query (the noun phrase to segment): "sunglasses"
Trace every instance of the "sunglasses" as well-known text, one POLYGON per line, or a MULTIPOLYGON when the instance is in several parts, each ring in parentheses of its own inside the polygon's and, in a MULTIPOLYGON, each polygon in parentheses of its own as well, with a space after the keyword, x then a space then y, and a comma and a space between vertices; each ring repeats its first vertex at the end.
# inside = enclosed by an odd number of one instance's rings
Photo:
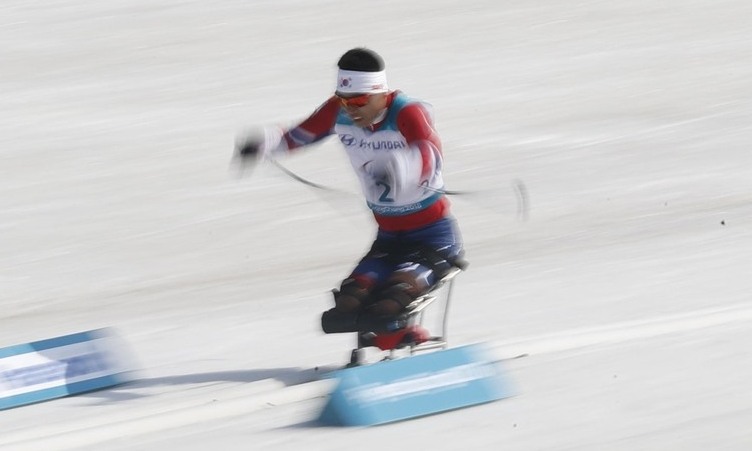
POLYGON ((351 97, 344 97, 335 94, 343 107, 354 107, 358 108, 363 107, 368 104, 371 94, 363 94, 351 97))

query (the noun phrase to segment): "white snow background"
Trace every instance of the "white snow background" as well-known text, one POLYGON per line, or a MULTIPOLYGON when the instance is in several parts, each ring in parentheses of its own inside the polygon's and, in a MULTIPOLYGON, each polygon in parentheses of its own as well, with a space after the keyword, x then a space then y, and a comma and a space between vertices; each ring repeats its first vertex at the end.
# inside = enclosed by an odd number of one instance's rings
MULTIPOLYGON (((743 0, 525 1, 394 1, 275 0, 202 2, 185 0, 32 1, 6 0, 0 8, 0 347, 103 327, 117 328, 142 368, 134 383, 113 389, 0 412, 0 447, 4 450, 357 450, 410 449, 455 450, 752 450, 752 155, 752 4, 743 0), (235 135, 260 124, 291 123, 308 115, 333 92, 336 60, 348 49, 365 44, 385 57, 390 85, 433 104, 445 148, 447 189, 479 191, 478 196, 452 199, 472 266, 457 281, 450 322, 451 345, 486 342, 502 358, 530 354, 504 363, 519 395, 499 402, 375 428, 324 428, 312 422, 324 402, 321 382, 305 384, 315 366, 346 363, 352 336, 322 334, 318 315, 332 305, 329 293, 369 246, 375 229, 363 202, 356 196, 316 191, 265 165, 240 178, 230 163, 235 135), (530 193, 529 220, 520 219, 513 181, 522 180, 530 193)), ((336 138, 283 162, 309 179, 353 192, 358 188, 336 138)))

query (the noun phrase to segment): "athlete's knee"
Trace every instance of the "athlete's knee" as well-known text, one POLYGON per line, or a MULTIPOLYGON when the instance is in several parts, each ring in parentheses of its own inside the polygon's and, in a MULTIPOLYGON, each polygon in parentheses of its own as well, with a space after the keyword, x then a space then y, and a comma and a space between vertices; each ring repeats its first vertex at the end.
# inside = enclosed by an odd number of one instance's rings
POLYGON ((376 302, 370 308, 373 314, 378 315, 391 316, 396 315, 403 311, 408 305, 414 301, 427 290, 428 286, 427 280, 416 273, 411 271, 398 271, 393 274, 385 285, 378 293, 376 302))
POLYGON ((356 277, 351 277, 343 281, 339 290, 335 292, 334 298, 335 304, 335 308, 342 313, 348 313, 358 311, 365 304, 370 292, 370 287, 367 281, 356 277))

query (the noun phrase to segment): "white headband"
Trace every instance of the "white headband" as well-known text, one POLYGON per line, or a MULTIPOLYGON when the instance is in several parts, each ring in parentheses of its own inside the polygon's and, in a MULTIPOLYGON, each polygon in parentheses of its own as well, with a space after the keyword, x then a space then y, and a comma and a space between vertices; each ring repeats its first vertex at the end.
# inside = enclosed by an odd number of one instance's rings
POLYGON ((336 91, 342 93, 382 93, 388 91, 386 76, 385 71, 373 72, 367 72, 344 70, 339 69, 338 74, 336 91))

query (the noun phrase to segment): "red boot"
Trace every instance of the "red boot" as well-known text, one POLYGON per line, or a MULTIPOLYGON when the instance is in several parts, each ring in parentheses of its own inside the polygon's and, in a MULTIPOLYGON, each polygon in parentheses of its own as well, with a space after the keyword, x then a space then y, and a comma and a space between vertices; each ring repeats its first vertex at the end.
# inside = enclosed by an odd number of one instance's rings
POLYGON ((389 333, 378 333, 373 339, 373 345, 382 350, 391 350, 400 347, 400 345, 415 344, 419 344, 428 341, 430 338, 430 333, 424 328, 418 325, 414 325, 389 333))

